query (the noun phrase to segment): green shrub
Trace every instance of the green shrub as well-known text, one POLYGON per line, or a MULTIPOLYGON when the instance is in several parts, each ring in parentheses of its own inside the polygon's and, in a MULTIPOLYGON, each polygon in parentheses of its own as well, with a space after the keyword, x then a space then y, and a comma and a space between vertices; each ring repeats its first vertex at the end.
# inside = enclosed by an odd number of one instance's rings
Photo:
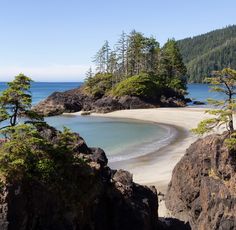
POLYGON ((112 74, 104 73, 105 74, 97 73, 96 75, 87 79, 86 79, 84 88, 85 92, 86 92, 94 96, 99 98, 101 97, 111 90, 112 86, 112 74))
POLYGON ((158 85, 152 80, 152 77, 147 74, 143 74, 145 73, 142 74, 133 76, 126 79, 117 84, 113 91, 113 95, 118 96, 122 96, 126 95, 135 96, 146 98, 153 98, 157 96, 159 89, 158 85))
MULTIPOLYGON (((42 182, 55 182, 69 173, 72 164, 80 163, 83 161, 75 156, 76 151, 73 150, 77 145, 79 137, 78 135, 72 133, 69 129, 65 128, 63 132, 56 133, 55 140, 51 141, 42 136, 35 126, 31 124, 23 124, 21 125, 17 125, 4 130, 4 134, 8 136, 8 140, 0 146, 0 173, 10 181, 25 179, 36 180, 42 182)), ((47 127, 45 127, 46 131, 47 127)))

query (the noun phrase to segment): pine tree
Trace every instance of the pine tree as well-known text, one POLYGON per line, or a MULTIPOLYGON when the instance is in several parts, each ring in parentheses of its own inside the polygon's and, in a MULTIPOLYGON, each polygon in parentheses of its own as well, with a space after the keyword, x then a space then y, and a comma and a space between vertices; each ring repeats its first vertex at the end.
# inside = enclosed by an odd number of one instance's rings
POLYGON ((144 47, 145 43, 145 38, 142 33, 136 32, 134 29, 130 34, 128 38, 128 44, 129 42, 128 51, 129 69, 128 75, 132 76, 140 73, 142 69, 142 65, 144 57, 143 56, 144 47))
POLYGON ((118 68, 119 75, 123 77, 128 75, 128 64, 127 53, 128 45, 127 36, 124 31, 123 31, 116 45, 116 49, 115 51, 117 54, 117 62, 119 63, 118 68))
POLYGON ((157 68, 158 58, 160 47, 159 49, 159 44, 156 40, 155 38, 151 37, 145 39, 144 56, 145 56, 144 61, 144 67, 143 65, 144 72, 146 72, 154 74, 157 72, 157 68))
POLYGON ((211 90, 214 92, 219 92, 226 96, 226 100, 219 100, 209 99, 208 102, 216 107, 216 109, 210 110, 205 111, 215 117, 207 119, 200 122, 197 128, 193 129, 192 131, 197 134, 203 134, 212 131, 216 127, 224 125, 231 135, 234 131, 233 116, 236 109, 236 101, 235 97, 236 93, 236 71, 230 68, 226 68, 220 71, 213 71, 212 77, 205 79, 208 83, 212 84, 211 90))
POLYGON ((104 45, 102 46, 96 54, 93 61, 96 65, 96 70, 100 73, 108 73, 108 65, 110 49, 108 41, 105 41, 104 45))
POLYGON ((30 110, 31 108, 32 102, 32 98, 30 90, 30 88, 32 80, 28 77, 23 74, 18 74, 13 81, 8 83, 8 88, 1 93, 0 98, 0 107, 1 105, 0 114, 0 121, 4 121, 9 119, 9 123, 10 124, 5 127, 0 128, 1 129, 3 129, 9 126, 14 126, 17 124, 19 116, 20 117, 27 117, 34 120, 42 120, 42 117, 30 110))
POLYGON ((176 88, 176 90, 180 89, 185 88, 186 80, 186 73, 187 71, 185 66, 182 60, 182 57, 180 53, 179 49, 175 40, 173 39, 167 41, 167 42, 163 47, 160 54, 159 73, 160 76, 167 85, 168 86, 172 88, 176 88))

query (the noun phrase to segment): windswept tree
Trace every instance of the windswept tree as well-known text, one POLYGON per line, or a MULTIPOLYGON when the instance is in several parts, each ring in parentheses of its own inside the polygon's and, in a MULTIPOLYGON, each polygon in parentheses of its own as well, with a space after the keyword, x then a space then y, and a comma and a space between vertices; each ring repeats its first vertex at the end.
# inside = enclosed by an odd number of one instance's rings
POLYGON ((205 111, 209 114, 214 115, 214 117, 210 118, 204 120, 199 123, 198 127, 192 130, 194 133, 202 135, 202 134, 207 133, 211 131, 215 128, 224 125, 228 131, 231 137, 235 130, 233 120, 234 113, 236 110, 236 97, 235 99, 236 91, 236 71, 230 68, 226 68, 220 71, 215 71, 212 73, 212 77, 206 79, 207 82, 211 84, 211 91, 221 93, 225 96, 225 100, 208 99, 208 102, 217 108, 205 111))
POLYGON ((0 96, 0 122, 9 120, 9 123, 5 126, 0 128, 1 129, 3 129, 10 126, 15 126, 18 122, 18 118, 23 117, 27 117, 31 119, 42 120, 42 117, 40 116, 36 113, 32 111, 31 112, 32 100, 32 96, 30 90, 30 88, 32 80, 28 77, 23 74, 18 74, 13 81, 8 83, 8 88, 1 93, 0 96))

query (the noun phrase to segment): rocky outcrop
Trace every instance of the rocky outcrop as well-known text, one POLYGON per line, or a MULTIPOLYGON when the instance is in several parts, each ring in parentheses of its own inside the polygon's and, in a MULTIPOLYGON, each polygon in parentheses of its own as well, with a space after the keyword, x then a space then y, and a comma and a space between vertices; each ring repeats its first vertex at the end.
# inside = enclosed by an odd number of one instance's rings
POLYGON ((224 142, 227 135, 226 133, 222 135, 211 135, 203 139, 197 141, 191 145, 184 156, 176 166, 173 172, 171 181, 169 185, 168 192, 166 196, 166 205, 168 209, 170 209, 175 216, 189 222, 193 230, 214 230, 218 229, 225 230, 236 229, 236 151, 229 151, 224 142))
POLYGON ((157 101, 138 98, 139 97, 129 96, 117 97, 105 96, 98 98, 88 95, 83 92, 82 88, 78 88, 76 89, 70 90, 63 92, 55 92, 48 97, 33 108, 33 110, 45 116, 49 116, 58 115, 67 112, 90 111, 101 113, 105 113, 123 109, 153 108, 163 106, 170 106, 174 107, 181 106, 185 106, 186 102, 182 99, 170 98, 166 99, 164 98, 161 100, 157 101))
MULTIPOLYGON (((158 204, 157 193, 155 187, 142 186, 133 182, 132 174, 123 170, 112 170, 107 166, 108 160, 103 150, 99 148, 89 148, 84 141, 79 135, 74 133, 77 140, 73 145, 73 164, 64 163, 62 168, 58 168, 64 172, 55 172, 54 179, 40 180, 33 174, 29 177, 24 177, 20 179, 12 179, 8 182, 1 177, 0 204, 0 229, 5 230, 106 230, 132 230, 185 229, 183 223, 177 220, 158 221, 158 204)), ((39 123, 36 127, 41 137, 54 145, 58 145, 61 139, 59 131, 43 123, 39 123)), ((61 153, 50 153, 60 157, 61 153)))

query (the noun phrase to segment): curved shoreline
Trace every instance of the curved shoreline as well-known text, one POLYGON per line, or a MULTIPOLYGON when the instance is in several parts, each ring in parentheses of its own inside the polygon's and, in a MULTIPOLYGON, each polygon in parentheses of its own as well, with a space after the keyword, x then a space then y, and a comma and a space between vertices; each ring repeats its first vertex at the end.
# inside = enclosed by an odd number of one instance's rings
MULTIPOLYGON (((128 153, 126 156, 118 154, 114 155, 108 155, 108 159, 109 161, 108 165, 113 168, 118 168, 117 166, 121 164, 123 163, 121 162, 127 162, 132 161, 137 159, 141 159, 157 151, 159 151, 163 148, 172 143, 176 140, 180 130, 173 126, 164 124, 160 124, 155 122, 150 122, 134 119, 127 119, 128 122, 140 122, 148 124, 154 124, 158 127, 160 127, 166 130, 166 136, 165 136, 161 139, 157 138, 159 139, 154 138, 151 140, 142 142, 133 146, 128 147, 128 153), (130 148, 134 148, 135 149, 129 152, 130 148)), ((118 118, 112 118, 115 119, 120 119, 118 118)))
MULTIPOLYGON (((145 122, 152 122, 161 125, 171 126, 178 130, 177 139, 174 140, 166 146, 156 151, 154 151, 144 156, 118 162, 110 163, 110 166, 114 168, 120 168, 128 170, 133 174, 134 180, 135 182, 146 185, 154 185, 164 194, 171 179, 172 170, 177 163, 184 154, 189 145, 195 141, 197 137, 192 135, 188 130, 197 126, 198 122, 210 116, 204 113, 205 110, 201 108, 156 108, 152 109, 121 110, 104 114, 92 114, 92 116, 97 116, 111 118, 118 118, 133 119, 145 122)), ((79 114, 81 113, 73 113, 73 115, 79 114)))
MULTIPOLYGON (((121 168, 130 171, 133 175, 134 181, 140 184, 147 185, 154 185, 157 189, 159 191, 165 194, 172 175, 172 171, 181 158, 185 153, 186 149, 195 141, 199 138, 191 134, 189 130, 196 127, 199 122, 204 119, 210 116, 204 112, 205 110, 201 108, 155 108, 153 109, 122 110, 104 114, 92 114, 92 116, 97 116, 111 118, 118 118, 133 119, 145 122, 152 122, 159 125, 161 124, 173 127, 178 131, 177 138, 166 146, 143 156, 119 162, 110 163, 109 165, 113 168, 117 169, 121 168)), ((167 210, 163 201, 159 202, 159 216, 169 216, 168 210, 167 210)), ((74 113, 75 115, 81 113, 74 113)))

